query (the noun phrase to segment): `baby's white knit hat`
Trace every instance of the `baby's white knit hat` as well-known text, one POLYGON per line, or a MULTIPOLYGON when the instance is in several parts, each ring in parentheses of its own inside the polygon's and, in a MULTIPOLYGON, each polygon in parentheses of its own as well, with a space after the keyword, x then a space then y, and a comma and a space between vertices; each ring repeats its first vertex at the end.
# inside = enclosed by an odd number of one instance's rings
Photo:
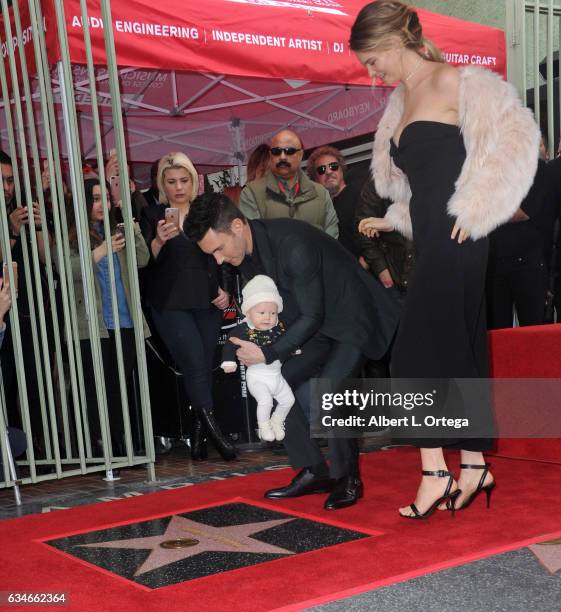
POLYGON ((266 302, 275 303, 278 307, 278 313, 282 312, 283 306, 283 301, 274 281, 269 277, 265 275, 257 275, 246 284, 242 291, 242 304, 241 309, 243 314, 246 315, 248 310, 260 303, 266 302))

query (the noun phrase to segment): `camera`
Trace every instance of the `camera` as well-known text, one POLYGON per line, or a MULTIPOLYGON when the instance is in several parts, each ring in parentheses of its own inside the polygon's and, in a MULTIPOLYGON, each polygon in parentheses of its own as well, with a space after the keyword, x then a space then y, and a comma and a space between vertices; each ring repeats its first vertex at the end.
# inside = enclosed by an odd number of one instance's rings
POLYGON ((125 235, 125 224, 123 223, 118 223, 115 227, 115 235, 118 236, 122 236, 124 239, 125 235))

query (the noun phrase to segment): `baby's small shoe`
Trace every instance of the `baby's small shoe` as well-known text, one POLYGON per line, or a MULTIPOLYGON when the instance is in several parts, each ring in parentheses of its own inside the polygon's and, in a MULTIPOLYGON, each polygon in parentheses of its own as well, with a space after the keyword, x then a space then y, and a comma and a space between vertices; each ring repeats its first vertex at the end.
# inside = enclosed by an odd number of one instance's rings
POLYGON ((258 434, 260 439, 266 441, 275 441, 275 433, 273 429, 271 419, 266 421, 258 421, 258 434))
POLYGON ((285 423, 283 419, 276 417, 276 413, 274 413, 271 418, 270 423, 276 440, 279 441, 283 440, 285 437, 285 423))

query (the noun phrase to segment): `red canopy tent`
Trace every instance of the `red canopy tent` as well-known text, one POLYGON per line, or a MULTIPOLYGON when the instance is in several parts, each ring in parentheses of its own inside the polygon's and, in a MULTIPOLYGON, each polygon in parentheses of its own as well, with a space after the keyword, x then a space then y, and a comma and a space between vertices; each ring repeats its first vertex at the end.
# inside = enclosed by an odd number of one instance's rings
MULTIPOLYGON (((224 167, 245 161, 247 153, 283 126, 290 126, 301 134, 307 147, 337 141, 374 131, 389 92, 387 88, 372 88, 365 71, 348 48, 349 29, 365 0, 208 0, 187 4, 172 0, 111 0, 111 7, 129 156, 130 161, 150 162, 172 150, 186 150, 199 167, 224 167)), ((504 75, 506 71, 504 33, 500 30, 418 10, 426 34, 442 49, 451 64, 481 64, 504 75)), ((64 0, 80 125, 83 152, 86 157, 92 155, 94 147, 79 0, 64 0)), ((112 125, 103 32, 99 0, 88 0, 87 4, 97 76, 98 100, 107 152, 113 145, 112 125)), ((55 64, 60 58, 52 0, 43 0, 50 63, 55 64)), ((53 70, 53 82, 57 93, 57 73, 53 70)))

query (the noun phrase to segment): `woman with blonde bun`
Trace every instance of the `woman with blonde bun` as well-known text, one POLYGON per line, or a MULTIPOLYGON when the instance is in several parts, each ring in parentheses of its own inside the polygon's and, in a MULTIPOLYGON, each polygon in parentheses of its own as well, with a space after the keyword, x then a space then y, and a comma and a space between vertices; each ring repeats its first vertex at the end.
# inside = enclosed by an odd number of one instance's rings
MULTIPOLYGON (((397 379, 422 379, 428 389, 438 389, 444 412, 453 404, 459 406, 469 418, 477 408, 480 421, 491 421, 488 401, 471 403, 459 393, 454 380, 488 378, 488 364, 484 291, 489 232, 512 218, 532 183, 537 164, 540 133, 529 111, 523 108, 514 87, 486 69, 471 66, 460 69, 445 64, 436 48, 424 37, 416 11, 400 1, 378 0, 362 8, 351 30, 350 46, 373 80, 397 85, 378 126, 373 146, 372 173, 378 194, 393 201, 384 218, 362 219, 358 230, 369 237, 395 229, 415 241, 416 262, 392 355, 391 376, 397 379)), ((495 482, 482 453, 491 447, 491 426, 485 438, 425 438, 412 441, 421 450, 422 478, 414 502, 398 509, 403 517, 417 519, 428 518, 436 508, 453 510, 466 507, 483 491, 489 501, 495 482), (461 450, 461 471, 457 482, 447 467, 442 446, 461 450)))

